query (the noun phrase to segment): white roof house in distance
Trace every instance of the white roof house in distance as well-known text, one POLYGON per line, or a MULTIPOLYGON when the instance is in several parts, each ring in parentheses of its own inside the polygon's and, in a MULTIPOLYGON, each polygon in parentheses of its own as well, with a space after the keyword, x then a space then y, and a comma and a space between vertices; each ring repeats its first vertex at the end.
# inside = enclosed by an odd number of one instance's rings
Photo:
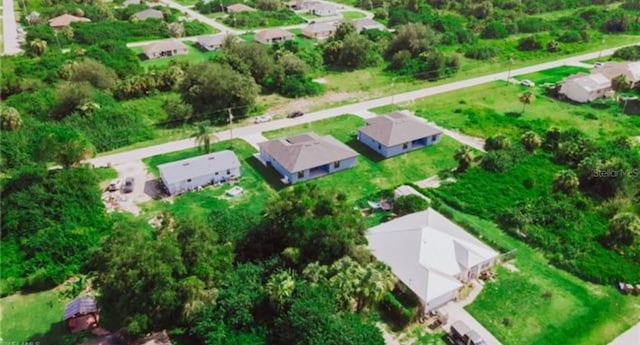
POLYGON ((486 270, 494 265, 500 254, 436 211, 431 209, 403 216, 371 228, 367 232, 368 247, 376 258, 388 265, 396 276, 420 298, 427 311, 431 311, 455 299, 463 282, 477 278, 481 272, 486 270))
POLYGON ((632 83, 632 88, 640 85, 640 61, 635 61, 633 62, 609 62, 605 63, 602 67, 595 68, 593 72, 601 74, 610 79, 612 79, 620 75, 624 75, 628 81, 632 83))
POLYGON ((290 184, 315 178, 351 168, 356 165, 357 153, 349 147, 330 136, 321 137, 314 133, 310 132, 290 137, 258 143, 260 150, 260 159, 266 166, 274 168, 283 178, 284 183, 290 184))
POLYGON ((91 20, 87 18, 75 16, 67 14, 63 14, 63 15, 50 19, 48 22, 51 27, 55 29, 62 29, 67 26, 68 26, 73 22, 91 22, 91 20))
POLYGON ((158 167, 161 180, 169 194, 174 195, 180 194, 210 184, 223 182, 240 177, 241 173, 241 169, 240 162, 234 152, 228 150, 224 150, 174 162, 159 165, 158 167))
POLYGON ((390 157, 429 146, 439 142, 442 135, 442 131, 434 127, 427 124, 414 116, 399 112, 395 112, 375 117, 367 120, 365 126, 358 129, 358 140, 380 154, 385 157, 390 157))
POLYGON ((247 5, 246 5, 238 3, 239 4, 236 4, 230 5, 226 7, 226 11, 229 13, 248 12, 253 12, 257 10, 247 5))
POLYGON ((610 79, 601 74, 597 73, 592 75, 582 74, 576 74, 565 79, 561 86, 559 93, 571 100, 580 103, 584 103, 592 101, 599 98, 611 96, 612 87, 610 79))
POLYGON ((279 28, 273 28, 271 29, 266 29, 259 32, 255 36, 255 40, 260 43, 265 44, 269 44, 278 43, 294 39, 295 35, 289 31, 279 28))
POLYGON ((220 34, 215 34, 198 36, 196 40, 196 44, 203 49, 208 51, 212 51, 221 48, 227 35, 222 33, 220 34))
POLYGON ((337 6, 333 4, 317 1, 309 1, 304 4, 305 9, 307 9, 309 13, 319 16, 324 17, 332 16, 336 16, 339 14, 337 6))
POLYGON ((156 9, 151 8, 141 11, 137 12, 132 16, 135 18, 139 20, 144 20, 152 18, 153 19, 163 19, 164 17, 163 13, 156 9))
POLYGON ((373 29, 384 30, 387 28, 382 24, 377 22, 369 18, 359 18, 361 19, 356 19, 352 20, 352 23, 355 27, 357 32, 359 33, 365 30, 371 30, 373 29))
POLYGON ((147 58, 152 59, 175 56, 176 55, 183 55, 188 54, 189 51, 187 46, 182 42, 176 39, 167 39, 165 40, 157 41, 144 46, 143 51, 147 58))
POLYGON ((302 29, 302 35, 309 38, 313 38, 321 40, 326 39, 332 36, 336 31, 336 27, 334 23, 324 22, 320 22, 318 23, 314 23, 307 26, 302 29))

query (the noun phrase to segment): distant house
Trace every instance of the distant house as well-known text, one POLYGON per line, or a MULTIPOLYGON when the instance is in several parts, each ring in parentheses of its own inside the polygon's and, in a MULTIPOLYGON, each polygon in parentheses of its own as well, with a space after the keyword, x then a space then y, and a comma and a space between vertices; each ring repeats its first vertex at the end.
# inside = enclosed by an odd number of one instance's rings
POLYGON ((248 12, 253 12, 257 10, 249 6, 242 4, 234 4, 226 7, 226 11, 229 13, 248 12))
POLYGON ((595 68, 593 72, 601 74, 610 79, 612 79, 620 75, 624 75, 628 81, 632 83, 632 87, 640 86, 640 62, 635 61, 633 62, 609 62, 605 63, 602 67, 595 68))
POLYGON ((150 59, 154 59, 158 58, 169 57, 177 55, 183 55, 188 54, 189 51, 187 46, 179 40, 175 39, 167 39, 151 43, 143 47, 144 54, 150 59))
POLYGON ((434 127, 429 125, 413 116, 398 112, 388 114, 379 116, 367 120, 365 126, 358 130, 358 140, 380 154, 385 157, 390 157, 425 147, 440 142, 442 131, 434 127))
POLYGON ((611 95, 612 87, 610 79, 599 73, 589 75, 580 73, 569 77, 562 83, 559 92, 562 95, 575 102, 584 103, 592 101, 599 98, 607 97, 611 95))
POLYGON ((321 22, 317 23, 311 24, 302 29, 302 35, 309 38, 314 38, 319 40, 323 40, 329 38, 335 34, 337 27, 332 23, 321 22))
POLYGON ((91 329, 97 327, 99 320, 99 314, 95 298, 90 296, 86 296, 82 297, 78 297, 67 304, 64 311, 63 320, 67 325, 70 332, 73 333, 91 329))
POLYGON ((152 18, 153 19, 164 19, 164 16, 162 12, 156 9, 150 8, 142 11, 136 12, 138 13, 133 14, 133 17, 139 20, 144 20, 152 18))
POLYGON ((336 16, 339 14, 337 6, 333 4, 317 1, 310 1, 305 3, 305 9, 307 9, 309 13, 319 16, 323 17, 330 16, 336 16))
POLYGON ((161 180, 170 195, 175 195, 204 186, 215 183, 223 182, 240 177, 241 173, 241 168, 240 163, 235 153, 229 150, 226 150, 169 163, 159 165, 158 167, 161 180))
POLYGON ((122 5, 125 7, 131 6, 133 5, 137 5, 141 4, 141 0, 125 0, 122 5))
POLYGON ((369 249, 376 258, 388 265, 396 276, 419 297, 425 307, 425 311, 431 311, 457 298, 458 292, 465 282, 479 277, 480 273, 491 268, 496 262, 500 254, 439 213, 430 208, 426 210, 397 218, 369 229, 366 235, 369 249))
POLYGON ((259 32, 255 36, 255 40, 260 43, 265 44, 270 44, 283 42, 288 40, 292 40, 295 36, 294 34, 286 30, 278 28, 273 28, 271 29, 266 29, 259 32))
POLYGON ((67 14, 63 14, 63 15, 50 19, 48 22, 50 26, 51 27, 55 29, 63 29, 63 28, 68 26, 73 22, 91 22, 91 20, 87 18, 75 16, 67 14))
POLYGON ((365 30, 371 30, 373 29, 384 30, 387 28, 382 24, 377 22, 369 18, 361 18, 359 19, 355 19, 351 21, 352 23, 355 27, 357 32, 359 33, 365 30))
POLYGON ((204 50, 211 51, 219 49, 222 45, 227 36, 226 34, 213 34, 209 35, 198 36, 196 40, 196 44, 204 50))
POLYGON ((356 163, 357 153, 347 146, 330 136, 321 137, 314 133, 306 133, 286 138, 277 139, 259 143, 261 161, 267 166, 272 167, 283 176, 283 183, 291 184, 319 177, 353 167, 356 163))

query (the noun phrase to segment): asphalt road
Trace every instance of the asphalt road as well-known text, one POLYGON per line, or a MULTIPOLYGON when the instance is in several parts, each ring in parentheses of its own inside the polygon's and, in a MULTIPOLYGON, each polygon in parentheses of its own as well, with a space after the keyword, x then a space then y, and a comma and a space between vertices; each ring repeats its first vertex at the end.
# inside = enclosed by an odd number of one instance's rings
POLYGON ((19 53, 22 51, 19 45, 17 38, 17 24, 15 16, 14 5, 13 0, 3 0, 3 8, 2 12, 3 28, 4 55, 14 55, 19 53))
MULTIPOLYGON (((254 124, 235 128, 231 131, 227 130, 216 132, 215 136, 220 140, 249 136, 254 136, 263 132, 297 125, 319 120, 331 118, 344 114, 357 114, 372 108, 393 104, 399 104, 414 101, 418 99, 483 84, 494 81, 507 79, 507 71, 421 89, 338 107, 323 110, 306 114, 301 117, 293 119, 282 119, 260 124, 254 124)), ((188 138, 124 152, 97 157, 87 161, 96 166, 114 165, 143 159, 147 157, 190 148, 194 146, 193 138, 188 138)), ((526 74, 560 66, 577 64, 581 61, 597 58, 601 52, 594 52, 512 70, 511 77, 526 74)), ((601 51, 603 56, 612 54, 618 47, 601 51)))

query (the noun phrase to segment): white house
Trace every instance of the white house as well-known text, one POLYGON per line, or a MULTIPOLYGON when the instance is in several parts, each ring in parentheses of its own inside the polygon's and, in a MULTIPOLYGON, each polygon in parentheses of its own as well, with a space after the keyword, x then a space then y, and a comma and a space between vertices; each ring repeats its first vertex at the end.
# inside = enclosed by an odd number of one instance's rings
POLYGON ((367 233, 368 247, 376 258, 388 265, 396 276, 420 298, 425 307, 425 311, 430 311, 442 306, 450 301, 455 300, 463 283, 478 277, 480 273, 490 268, 496 263, 499 253, 488 246, 436 211, 431 209, 400 217, 369 229, 367 233))
POLYGON ((241 174, 240 163, 236 155, 230 149, 173 162, 159 165, 158 167, 161 181, 171 195, 175 195, 204 186, 214 183, 223 182, 240 177, 241 174))
POLYGON ((609 62, 605 63, 602 67, 595 68, 593 72, 601 74, 610 79, 612 79, 620 75, 624 75, 628 81, 632 83, 632 87, 640 86, 640 61, 635 61, 633 62, 609 62))
POLYGON ((143 49, 144 55, 146 55, 148 59, 152 59, 175 56, 176 55, 185 55, 189 53, 188 47, 183 43, 176 39, 167 39, 154 42, 144 46, 143 49))
POLYGON ((265 44, 269 44, 280 43, 285 41, 294 39, 295 35, 289 31, 279 28, 273 28, 269 29, 265 29, 255 34, 255 40, 260 43, 265 44))
POLYGON ((319 40, 323 40, 328 38, 332 36, 335 32, 337 28, 334 23, 326 22, 320 22, 318 23, 314 23, 307 26, 302 29, 302 35, 308 38, 314 38, 319 40))
POLYGON ((612 88, 610 79, 603 75, 598 73, 589 75, 583 74, 578 74, 568 77, 562 84, 559 93, 564 96, 573 101, 581 103, 589 102, 599 98, 607 97, 611 95, 612 88))

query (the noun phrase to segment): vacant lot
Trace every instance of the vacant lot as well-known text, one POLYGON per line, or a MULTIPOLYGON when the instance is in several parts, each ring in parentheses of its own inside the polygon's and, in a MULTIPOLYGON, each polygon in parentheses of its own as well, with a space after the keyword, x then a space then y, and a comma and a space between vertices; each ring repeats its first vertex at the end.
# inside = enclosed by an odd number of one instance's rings
POLYGON ((572 66, 563 66, 561 67, 553 68, 534 73, 523 75, 518 76, 515 78, 521 81, 526 79, 533 81, 536 85, 540 85, 546 83, 555 83, 559 82, 568 76, 579 73, 588 73, 591 71, 587 68, 572 66))

